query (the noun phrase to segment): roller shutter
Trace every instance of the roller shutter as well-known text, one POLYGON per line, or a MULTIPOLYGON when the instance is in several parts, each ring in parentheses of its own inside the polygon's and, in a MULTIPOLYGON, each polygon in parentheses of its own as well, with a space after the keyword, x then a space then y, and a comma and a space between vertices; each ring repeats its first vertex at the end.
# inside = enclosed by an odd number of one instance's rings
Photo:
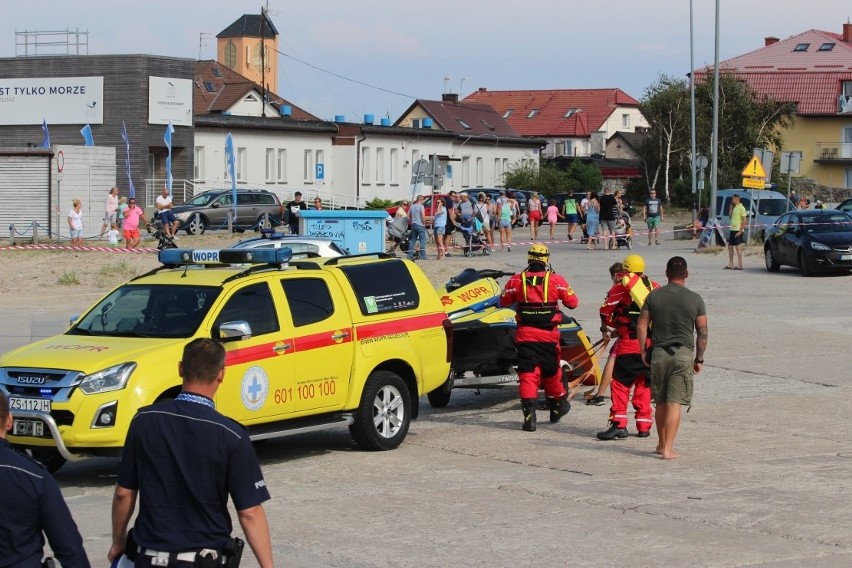
POLYGON ((10 225, 14 223, 16 236, 31 236, 32 221, 38 222, 40 235, 47 236, 50 225, 50 156, 5 155, 0 157, 0 238, 8 239, 10 232, 10 225))

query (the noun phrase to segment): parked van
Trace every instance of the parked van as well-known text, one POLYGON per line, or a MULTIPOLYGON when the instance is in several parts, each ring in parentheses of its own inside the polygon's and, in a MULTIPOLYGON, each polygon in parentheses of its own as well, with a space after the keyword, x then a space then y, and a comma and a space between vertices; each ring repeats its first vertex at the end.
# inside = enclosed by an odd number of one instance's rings
POLYGON ((731 200, 734 195, 739 195, 742 203, 749 215, 750 234, 759 236, 763 240, 766 228, 774 223, 777 218, 789 210, 795 208, 789 201, 786 196, 778 192, 770 190, 741 189, 717 189, 715 216, 723 227, 725 234, 730 223, 731 200))

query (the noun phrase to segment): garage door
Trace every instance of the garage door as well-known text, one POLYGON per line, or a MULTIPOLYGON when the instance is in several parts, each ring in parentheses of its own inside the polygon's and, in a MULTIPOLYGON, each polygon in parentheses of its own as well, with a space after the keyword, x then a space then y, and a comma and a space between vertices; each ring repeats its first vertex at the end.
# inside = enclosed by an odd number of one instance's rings
POLYGON ((10 225, 15 224, 15 236, 31 237, 32 220, 38 222, 40 236, 46 237, 50 226, 50 205, 49 198, 50 192, 49 177, 50 165, 49 156, 0 156, 0 238, 8 239, 10 232, 10 225))

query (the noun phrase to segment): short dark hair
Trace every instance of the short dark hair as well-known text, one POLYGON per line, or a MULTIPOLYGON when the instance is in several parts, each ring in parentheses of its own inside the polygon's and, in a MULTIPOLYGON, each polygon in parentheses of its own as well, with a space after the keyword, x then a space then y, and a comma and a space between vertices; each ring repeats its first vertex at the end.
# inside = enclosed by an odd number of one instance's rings
POLYGON ((206 338, 197 338, 186 345, 183 350, 182 361, 183 378, 190 382, 212 383, 216 378, 219 372, 224 368, 226 353, 224 347, 216 341, 206 338))
POLYGON ((612 278, 613 277, 619 272, 623 272, 623 264, 620 262, 616 262, 610 266, 609 271, 609 272, 612 278))
POLYGON ((297 196, 302 196, 302 193, 300 191, 296 191, 294 195, 294 196, 299 197, 297 196))
POLYGON ((676 256, 669 259, 666 266, 666 275, 671 278, 685 278, 687 274, 687 261, 682 257, 676 256))
POLYGON ((3 391, 0 391, 0 428, 4 427, 10 411, 9 401, 6 395, 3 391))

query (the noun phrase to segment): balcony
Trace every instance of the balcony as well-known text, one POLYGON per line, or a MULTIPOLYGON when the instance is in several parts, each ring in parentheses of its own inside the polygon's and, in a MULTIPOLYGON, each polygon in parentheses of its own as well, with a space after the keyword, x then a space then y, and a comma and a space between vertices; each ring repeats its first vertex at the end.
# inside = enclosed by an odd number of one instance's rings
POLYGON ((814 162, 824 164, 852 164, 852 142, 840 143, 842 142, 817 142, 815 146, 814 162))

